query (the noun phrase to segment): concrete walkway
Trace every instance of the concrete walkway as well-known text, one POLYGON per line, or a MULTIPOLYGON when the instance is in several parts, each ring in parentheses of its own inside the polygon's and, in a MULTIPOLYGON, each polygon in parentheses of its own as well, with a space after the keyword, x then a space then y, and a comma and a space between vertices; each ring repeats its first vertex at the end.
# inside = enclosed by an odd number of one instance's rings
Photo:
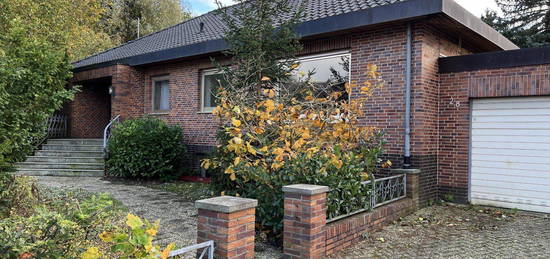
MULTIPOLYGON (((153 222, 160 219, 160 227, 156 242, 158 245, 164 246, 170 243, 175 243, 177 248, 190 245, 196 244, 196 234, 197 210, 193 203, 176 194, 142 186, 125 184, 122 182, 112 182, 103 180, 97 177, 66 177, 44 176, 35 176, 39 183, 49 187, 68 189, 82 189, 89 192, 100 193, 107 193, 124 204, 129 210, 132 213, 153 222)), ((256 258, 268 259, 279 258, 282 256, 279 250, 276 247, 256 242, 256 258)), ((187 253, 184 258, 194 258, 194 253, 187 253)))
POLYGON ((96 193, 107 193, 124 204, 129 210, 132 213, 153 222, 160 219, 160 227, 156 242, 162 246, 174 242, 179 247, 195 244, 196 240, 196 221, 197 213, 193 203, 183 200, 175 194, 136 185, 126 185, 122 183, 105 181, 95 177, 68 177, 36 176, 40 184, 43 184, 50 187, 80 189, 96 193))

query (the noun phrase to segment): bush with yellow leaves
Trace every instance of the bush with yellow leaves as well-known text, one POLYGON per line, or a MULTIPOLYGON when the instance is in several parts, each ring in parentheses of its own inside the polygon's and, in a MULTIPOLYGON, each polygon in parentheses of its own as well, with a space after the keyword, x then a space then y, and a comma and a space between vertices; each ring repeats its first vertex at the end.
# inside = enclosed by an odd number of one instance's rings
POLYGON ((281 84, 265 76, 255 88, 233 88, 226 86, 218 93, 220 105, 213 111, 224 123, 218 135, 221 145, 214 156, 210 159, 203 160, 202 166, 207 169, 212 168, 219 170, 214 182, 217 187, 226 194, 239 195, 259 199, 258 218, 262 226, 279 233, 282 228, 281 222, 283 210, 281 189, 283 185, 299 183, 328 185, 332 190, 328 197, 328 211, 329 217, 347 213, 368 206, 369 186, 364 186, 359 182, 370 177, 378 165, 383 143, 381 133, 372 127, 363 125, 359 120, 364 114, 364 105, 374 89, 382 84, 376 66, 371 65, 365 73, 368 80, 360 85, 353 83, 344 83, 344 90, 338 91, 334 85, 330 87, 309 82, 308 76, 281 84))
POLYGON ((372 177, 372 173, 380 162, 378 156, 382 153, 383 139, 380 132, 361 121, 368 98, 383 82, 375 65, 369 65, 362 73, 361 82, 351 82, 349 76, 349 59, 341 61, 339 70, 331 68, 332 77, 324 83, 314 79, 315 71, 300 71, 300 64, 296 58, 301 46, 293 29, 303 16, 300 8, 290 8, 287 0, 267 0, 249 1, 239 0, 240 4, 231 8, 231 13, 226 13, 229 9, 220 9, 222 19, 229 26, 224 37, 230 48, 226 53, 230 60, 231 66, 218 65, 222 78, 213 93, 218 104, 213 113, 220 118, 221 126, 217 135, 219 146, 211 158, 202 161, 203 168, 211 170, 214 176, 214 185, 220 193, 258 199, 257 218, 262 229, 278 235, 282 231, 283 201, 282 186, 295 183, 328 185, 332 190, 328 196, 328 213, 330 217, 367 207, 371 187, 362 185, 361 181, 372 177))
POLYGON ((89 247, 81 256, 82 259, 116 258, 154 259, 164 259, 168 258, 169 254, 175 246, 173 243, 169 244, 163 251, 159 246, 154 246, 152 242, 157 233, 159 225, 159 221, 152 223, 146 220, 143 220, 132 214, 128 214, 126 221, 127 229, 122 229, 118 228, 113 231, 100 233, 99 238, 110 246, 110 250, 101 252, 99 247, 89 247))

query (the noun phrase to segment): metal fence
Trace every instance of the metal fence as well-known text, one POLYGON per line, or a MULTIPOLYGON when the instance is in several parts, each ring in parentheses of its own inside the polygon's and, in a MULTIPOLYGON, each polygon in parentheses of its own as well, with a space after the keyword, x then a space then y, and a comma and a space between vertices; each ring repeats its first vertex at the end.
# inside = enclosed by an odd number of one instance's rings
POLYGON ((406 197, 406 175, 404 174, 376 179, 372 182, 371 180, 362 182, 363 185, 372 185, 372 194, 368 200, 368 204, 365 204, 365 208, 343 215, 341 215, 327 219, 327 223, 331 222, 367 211, 371 210, 375 208, 398 200, 406 197))
POLYGON ((200 259, 204 258, 213 259, 214 257, 214 241, 211 240, 179 249, 170 252, 169 257, 170 258, 175 258, 173 259, 180 258, 196 258, 200 259), (200 255, 195 255, 189 253, 199 249, 203 249, 200 255))
POLYGON ((61 138, 66 137, 67 133, 67 116, 63 114, 55 114, 49 118, 46 122, 47 127, 46 138, 61 138))

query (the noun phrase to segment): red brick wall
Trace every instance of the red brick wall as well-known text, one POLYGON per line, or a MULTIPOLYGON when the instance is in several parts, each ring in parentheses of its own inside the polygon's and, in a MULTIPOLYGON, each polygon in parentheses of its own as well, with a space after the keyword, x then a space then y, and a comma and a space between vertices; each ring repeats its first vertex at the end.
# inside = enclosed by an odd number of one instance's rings
POLYGON ((76 94, 74 100, 68 104, 65 110, 68 116, 68 133, 71 138, 101 138, 103 134, 103 130, 110 120, 110 109, 111 105, 110 100, 110 96, 108 92, 108 85, 101 83, 88 83, 81 86, 81 91, 76 94))
POLYGON ((411 141, 412 163, 413 168, 419 168, 423 171, 420 177, 420 196, 421 202, 425 204, 427 202, 438 198, 438 158, 439 142, 438 138, 439 130, 439 100, 440 96, 438 66, 438 58, 441 56, 451 56, 462 55, 472 53, 472 51, 462 46, 457 35, 450 35, 425 22, 419 22, 414 25, 414 76, 412 92, 411 141))
POLYGON ((439 177, 439 187, 440 195, 451 194, 459 201, 467 201, 469 174, 469 157, 470 105, 470 99, 475 98, 525 96, 550 95, 550 65, 537 65, 511 68, 495 69, 455 73, 444 73, 440 75, 441 80, 439 106, 439 161, 438 165, 439 177))

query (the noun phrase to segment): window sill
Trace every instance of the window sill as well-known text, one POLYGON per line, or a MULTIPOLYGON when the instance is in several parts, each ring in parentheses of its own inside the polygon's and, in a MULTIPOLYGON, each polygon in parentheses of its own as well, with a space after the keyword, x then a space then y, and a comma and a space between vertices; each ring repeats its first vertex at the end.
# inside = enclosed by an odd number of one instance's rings
POLYGON ((169 113, 169 111, 161 111, 157 112, 150 112, 149 115, 168 115, 169 113))
POLYGON ((196 113, 200 114, 211 114, 214 112, 210 111, 200 111, 196 113))

